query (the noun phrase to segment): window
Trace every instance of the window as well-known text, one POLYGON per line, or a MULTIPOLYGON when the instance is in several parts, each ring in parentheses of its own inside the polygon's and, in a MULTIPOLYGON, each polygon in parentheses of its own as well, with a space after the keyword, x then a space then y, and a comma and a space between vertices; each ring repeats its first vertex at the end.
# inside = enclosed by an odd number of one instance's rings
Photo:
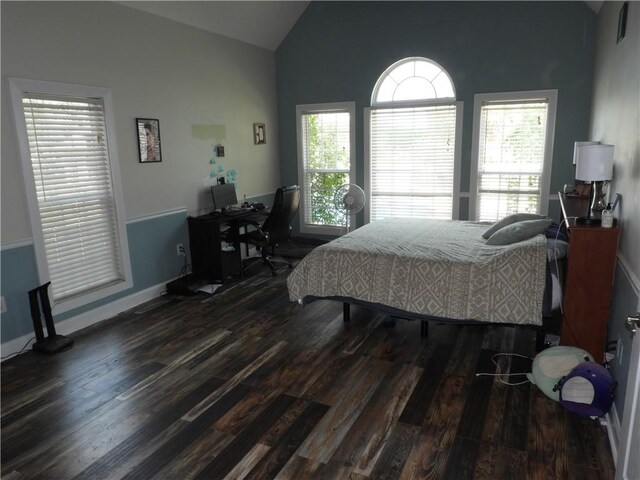
POLYGON ((459 147, 461 112, 461 102, 456 102, 453 83, 446 71, 430 60, 421 58, 408 58, 394 64, 385 71, 376 84, 372 97, 372 106, 365 117, 366 145, 365 185, 368 198, 366 214, 366 222, 389 217, 412 217, 449 219, 457 218, 458 205, 459 147))
POLYGON ((351 102, 341 103, 297 106, 298 152, 298 160, 299 182, 302 187, 300 232, 308 233, 335 234, 342 232, 345 224, 344 213, 334 207, 334 195, 337 188, 344 184, 351 183, 355 177, 354 167, 355 149, 355 104, 351 102))
POLYGON ((530 92, 491 94, 480 94, 475 96, 473 145, 472 150, 472 181, 470 211, 473 218, 482 221, 494 221, 511 213, 524 212, 546 214, 548 207, 548 194, 550 185, 551 161, 553 145, 557 91, 536 91, 530 92))
POLYGON ((21 152, 39 273, 41 282, 51 281, 51 295, 59 313, 131 287, 131 277, 122 211, 121 195, 118 189, 114 142, 110 137, 113 131, 109 126, 110 99, 109 92, 104 89, 16 79, 11 79, 11 91, 21 152))

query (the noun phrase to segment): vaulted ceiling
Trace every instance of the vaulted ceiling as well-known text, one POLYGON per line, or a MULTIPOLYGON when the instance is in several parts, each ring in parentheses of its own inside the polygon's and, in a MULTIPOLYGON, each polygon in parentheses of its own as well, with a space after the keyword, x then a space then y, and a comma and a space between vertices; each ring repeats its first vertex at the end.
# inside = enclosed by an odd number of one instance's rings
POLYGON ((310 1, 123 1, 118 3, 167 18, 205 30, 252 44, 269 50, 275 51, 307 6, 310 1))
MULTIPOLYGON (((118 3, 157 15, 270 50, 275 51, 306 8, 310 2, 294 0, 286 1, 226 1, 208 0, 206 1, 122 1, 118 3)), ((588 6, 597 13, 602 5, 603 1, 584 1, 588 6)))

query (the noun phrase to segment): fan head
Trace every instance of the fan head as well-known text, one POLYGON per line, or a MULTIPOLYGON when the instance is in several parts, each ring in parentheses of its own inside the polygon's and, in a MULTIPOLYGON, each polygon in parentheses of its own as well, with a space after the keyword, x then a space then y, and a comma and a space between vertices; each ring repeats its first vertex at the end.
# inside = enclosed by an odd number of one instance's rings
POLYGON ((358 185, 352 184, 346 184, 339 187, 336 191, 334 197, 334 204, 337 209, 344 211, 348 214, 354 214, 359 212, 364 208, 365 202, 365 195, 363 190, 358 185))

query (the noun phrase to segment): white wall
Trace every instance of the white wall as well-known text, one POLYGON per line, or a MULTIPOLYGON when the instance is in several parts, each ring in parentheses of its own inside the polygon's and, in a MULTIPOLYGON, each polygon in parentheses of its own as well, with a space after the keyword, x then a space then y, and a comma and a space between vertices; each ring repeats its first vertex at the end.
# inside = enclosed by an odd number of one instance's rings
POLYGON ((640 21, 640 2, 629 2, 626 36, 619 44, 616 43, 619 12, 623 2, 604 2, 598 18, 598 31, 593 99, 590 132, 590 140, 595 140, 615 145, 614 162, 614 176, 609 192, 622 194, 623 198, 620 209, 614 213, 621 222, 622 231, 619 251, 637 279, 640 278, 640 21))
POLYGON ((118 4, 105 2, 1 2, 2 121, 1 198, 2 202, 1 233, 2 244, 17 242, 31 237, 7 88, 7 76, 108 87, 112 91, 127 219, 184 207, 192 214, 212 209, 211 200, 202 178, 210 176, 212 147, 216 142, 225 145, 226 156, 218 161, 226 168, 237 170, 238 196, 273 192, 279 183, 275 60, 273 52, 187 26, 118 4), (135 117, 160 119, 162 163, 139 164, 135 123, 135 117), (267 145, 254 145, 252 131, 253 122, 265 122, 267 129, 267 145))
MULTIPOLYGON (((610 364, 611 372, 618 384, 614 406, 618 416, 623 417, 624 405, 630 361, 632 338, 625 326, 626 317, 634 313, 640 305, 640 170, 640 2, 629 2, 625 39, 616 44, 619 13, 623 2, 604 2, 598 16, 598 29, 590 135, 589 139, 615 145, 614 176, 609 192, 620 193, 623 197, 620 208, 614 214, 620 219, 621 237, 618 253, 618 261, 608 325, 608 341, 620 342, 620 354, 610 364)), ((612 421, 614 436, 611 445, 617 445, 616 426, 612 421)), ((623 423, 628 419, 622 418, 623 423)))

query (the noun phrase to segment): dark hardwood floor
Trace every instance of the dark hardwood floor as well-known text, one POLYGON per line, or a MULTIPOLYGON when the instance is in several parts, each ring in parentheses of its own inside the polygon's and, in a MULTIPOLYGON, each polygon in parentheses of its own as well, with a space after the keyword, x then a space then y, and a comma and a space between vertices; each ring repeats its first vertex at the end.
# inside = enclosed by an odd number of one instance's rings
MULTIPOLYGON (((340 304, 322 300, 304 308, 288 301, 285 269, 275 278, 258 266, 254 275, 215 295, 158 299, 74 335, 73 349, 50 357, 27 353, 2 364, 2 479, 190 479, 311 479, 424 479, 610 479, 614 475, 606 433, 597 422, 581 419, 547 398, 533 385, 506 386, 497 379, 474 374, 496 371, 491 356, 500 351, 535 356, 533 332, 515 327, 431 325, 429 339, 420 339, 418 323, 401 321, 391 329, 381 315, 353 307, 351 324, 344 328, 340 304)), ((530 360, 501 358, 502 371, 530 371, 530 360)))

